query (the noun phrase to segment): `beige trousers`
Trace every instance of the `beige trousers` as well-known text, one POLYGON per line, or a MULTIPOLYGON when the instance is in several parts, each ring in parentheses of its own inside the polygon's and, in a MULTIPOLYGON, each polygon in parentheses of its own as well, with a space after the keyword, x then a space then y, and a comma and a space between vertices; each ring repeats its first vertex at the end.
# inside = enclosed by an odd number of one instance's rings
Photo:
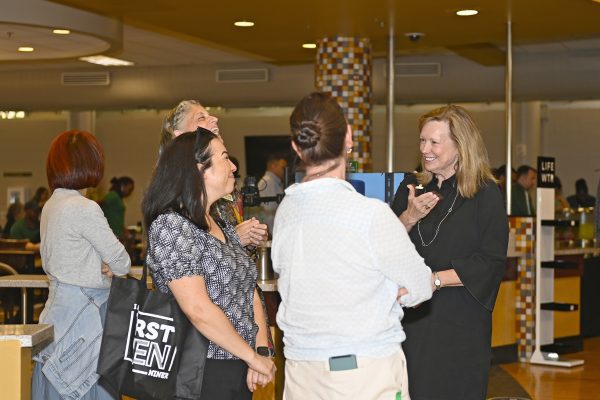
POLYGON ((344 371, 330 371, 328 362, 286 360, 285 371, 285 384, 283 400, 410 400, 408 388, 408 381, 405 357, 403 351, 399 350, 396 354, 383 358, 357 358, 358 368, 344 371))

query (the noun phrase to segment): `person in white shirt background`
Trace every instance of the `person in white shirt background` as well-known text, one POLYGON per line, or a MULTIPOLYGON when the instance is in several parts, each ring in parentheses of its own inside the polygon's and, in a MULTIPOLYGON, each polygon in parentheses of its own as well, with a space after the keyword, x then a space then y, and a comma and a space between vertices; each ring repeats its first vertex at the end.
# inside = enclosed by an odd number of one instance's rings
MULTIPOLYGON (((284 181, 285 169, 287 166, 287 162, 285 158, 276 154, 272 154, 268 156, 266 163, 266 169, 265 173, 258 183, 257 187, 259 188, 260 197, 275 197, 275 196, 284 194, 284 181)), ((266 202, 262 204, 264 214, 264 221, 267 225, 271 234, 273 231, 273 222, 278 203, 274 201, 272 202, 266 202)))

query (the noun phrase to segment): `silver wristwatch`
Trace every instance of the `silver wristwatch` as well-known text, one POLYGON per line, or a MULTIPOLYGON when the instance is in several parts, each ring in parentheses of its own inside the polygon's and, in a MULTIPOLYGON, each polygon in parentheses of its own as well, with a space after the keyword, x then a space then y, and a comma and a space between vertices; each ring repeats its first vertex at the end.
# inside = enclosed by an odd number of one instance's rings
POLYGON ((437 271, 435 271, 434 274, 434 283, 436 290, 437 291, 439 291, 441 289, 442 285, 442 283, 440 279, 437 271))

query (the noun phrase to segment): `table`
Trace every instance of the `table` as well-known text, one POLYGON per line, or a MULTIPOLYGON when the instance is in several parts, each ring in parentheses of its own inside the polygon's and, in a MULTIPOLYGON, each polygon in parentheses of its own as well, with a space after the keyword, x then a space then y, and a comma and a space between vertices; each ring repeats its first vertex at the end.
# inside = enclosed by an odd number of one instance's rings
POLYGON ((12 267, 20 273, 26 273, 35 274, 37 268, 39 274, 41 267, 41 260, 38 252, 27 250, 14 250, 0 250, 0 262, 4 262, 12 267))
POLYGON ((28 321, 28 299, 27 288, 49 288, 49 281, 47 275, 43 274, 39 275, 21 274, 16 275, 12 275, 0 276, 0 288, 21 288, 22 305, 21 303, 22 321, 24 322, 28 321))
MULTIPOLYGON (((16 275, 12 275, 0 276, 0 288, 21 288, 22 306, 22 313, 23 321, 29 321, 28 316, 29 305, 28 303, 27 288, 49 288, 49 279, 47 275, 43 274, 37 274, 33 275, 27 274, 18 274, 16 275)), ((147 284, 150 289, 153 286, 151 278, 147 277, 147 284)), ((29 316, 33 318, 33 315, 29 316)))

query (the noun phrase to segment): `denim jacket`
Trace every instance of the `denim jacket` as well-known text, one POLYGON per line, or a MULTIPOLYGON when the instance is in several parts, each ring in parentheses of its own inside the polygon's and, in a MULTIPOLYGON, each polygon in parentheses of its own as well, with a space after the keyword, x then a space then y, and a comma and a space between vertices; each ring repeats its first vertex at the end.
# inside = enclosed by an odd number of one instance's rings
POLYGON ((48 380, 63 398, 75 400, 83 397, 97 381, 99 377, 96 372, 107 302, 110 289, 87 288, 63 283, 51 279, 49 295, 45 308, 40 317, 40 323, 50 324, 54 325, 54 341, 47 346, 35 356, 34 360, 43 364, 42 371, 48 380))

